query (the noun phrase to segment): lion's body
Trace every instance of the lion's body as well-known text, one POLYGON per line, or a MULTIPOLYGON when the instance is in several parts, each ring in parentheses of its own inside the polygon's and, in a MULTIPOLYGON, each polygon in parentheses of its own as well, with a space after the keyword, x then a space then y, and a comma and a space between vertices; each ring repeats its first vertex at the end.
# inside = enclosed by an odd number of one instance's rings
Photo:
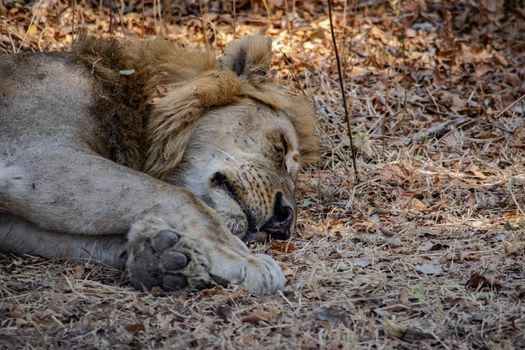
POLYGON ((43 53, 0 56, 0 250, 21 254, 33 254, 51 258, 93 259, 126 269, 136 286, 194 287, 212 276, 243 285, 254 292, 271 291, 282 286, 284 279, 277 265, 267 256, 251 254, 233 233, 242 238, 249 229, 259 231, 265 222, 285 212, 281 207, 293 207, 293 178, 300 164, 312 156, 315 146, 311 113, 305 102, 297 102, 262 81, 259 70, 270 64, 267 42, 257 38, 233 43, 221 62, 217 61, 213 53, 201 50, 186 50, 163 40, 122 44, 84 38, 73 53, 43 53), (267 155, 276 134, 286 139, 286 151, 281 155, 267 155), (181 255, 191 260, 179 264, 181 255))

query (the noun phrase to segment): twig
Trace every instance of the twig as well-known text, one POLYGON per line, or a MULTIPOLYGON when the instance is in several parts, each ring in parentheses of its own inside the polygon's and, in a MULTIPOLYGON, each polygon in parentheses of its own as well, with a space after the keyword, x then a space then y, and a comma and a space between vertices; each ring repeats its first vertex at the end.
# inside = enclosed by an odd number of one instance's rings
POLYGON ((145 0, 142 0, 141 7, 142 14, 141 19, 141 37, 144 38, 145 34, 145 0))
POLYGON ((206 32, 206 26, 207 24, 205 20, 204 21, 203 8, 201 1, 199 1, 199 18, 201 22, 201 26, 203 37, 203 41, 206 47, 208 47, 208 42, 206 32))
POLYGON ((348 109, 346 99, 346 97, 341 65, 335 36, 332 15, 332 1, 328 0, 329 18, 330 27, 332 42, 333 42, 337 65, 337 68, 342 96, 344 110, 351 150, 352 159, 356 180, 358 180, 358 171, 356 161, 356 152, 354 146, 351 127, 350 122, 348 109))
POLYGON ((286 27, 289 34, 291 31, 290 21, 289 14, 289 7, 288 0, 285 0, 284 3, 286 15, 286 27))
POLYGON ((509 192, 513 201, 517 208, 517 212, 519 212, 525 219, 525 213, 523 209, 521 207, 518 201, 515 196, 514 192, 513 192, 511 183, 509 182, 508 181, 508 186, 509 192))
POLYGON ((110 15, 109 28, 109 32, 112 33, 113 31, 113 5, 112 0, 109 0, 109 7, 110 15))
POLYGON ((307 96, 306 93, 299 82, 295 73, 295 70, 293 66, 291 61, 285 53, 284 53, 281 48, 280 51, 289 67, 292 78, 296 84, 297 86, 301 91, 304 96, 307 96))
POLYGON ((73 0, 73 2, 72 7, 73 5, 72 12, 72 28, 71 43, 72 48, 74 44, 75 24, 75 20, 76 4, 76 0, 73 0))
POLYGON ((28 27, 24 34, 24 35, 16 53, 19 53, 24 43, 27 36, 27 34, 34 22, 37 14, 40 8, 42 1, 43 0, 40 0, 37 5, 34 13, 33 14, 28 27))
POLYGON ((472 120, 472 118, 467 116, 462 116, 457 118, 437 123, 430 127, 416 133, 405 143, 407 144, 424 139, 426 137, 433 135, 440 136, 444 134, 449 131, 452 127, 456 127, 466 123, 472 120))
POLYGON ((233 38, 236 39, 236 0, 232 0, 233 8, 233 38))
POLYGON ((523 94, 523 95, 509 105, 502 111, 496 115, 495 119, 497 119, 502 115, 509 109, 513 107, 515 105, 521 101, 525 98, 525 94, 523 94))

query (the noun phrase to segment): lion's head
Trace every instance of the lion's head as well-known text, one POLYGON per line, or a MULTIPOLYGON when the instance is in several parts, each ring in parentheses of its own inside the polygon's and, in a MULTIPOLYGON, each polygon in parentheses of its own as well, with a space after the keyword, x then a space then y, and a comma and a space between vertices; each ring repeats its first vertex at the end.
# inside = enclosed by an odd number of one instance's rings
POLYGON ((197 124, 181 166, 173 173, 172 178, 175 182, 187 187, 197 194, 218 212, 233 233, 245 240, 265 239, 268 234, 277 239, 288 239, 295 222, 296 209, 294 197, 296 177, 301 165, 300 139, 292 123, 285 113, 250 98, 243 98, 237 103, 209 111, 197 124))
POLYGON ((190 189, 216 210, 234 234, 245 240, 264 239, 269 235, 278 239, 288 239, 295 223, 296 209, 294 197, 297 174, 302 165, 316 158, 316 140, 314 136, 314 114, 311 104, 304 98, 292 97, 269 84, 266 77, 271 59, 271 43, 269 39, 261 36, 249 36, 229 43, 216 68, 200 74, 189 82, 170 85, 164 95, 155 101, 156 114, 151 120, 152 142, 146 167, 147 171, 190 189), (187 123, 181 126, 185 135, 178 135, 180 144, 170 145, 177 136, 170 136, 167 132, 179 126, 169 125, 168 121, 178 109, 182 112, 175 124, 187 123))
MULTIPOLYGON (((106 81, 127 79, 123 84, 129 84, 134 79, 144 92, 144 99, 139 96, 135 100, 145 100, 149 106, 136 109, 147 114, 146 131, 147 144, 143 162, 127 160, 127 165, 138 168, 157 178, 188 188, 216 210, 233 233, 244 240, 265 239, 268 235, 280 239, 288 238, 295 224, 296 208, 294 197, 296 177, 301 166, 317 158, 317 143, 314 133, 315 122, 312 105, 306 98, 290 96, 268 81, 267 74, 272 56, 270 39, 260 36, 248 36, 228 43, 223 56, 218 61, 214 53, 206 50, 188 50, 161 39, 120 47, 121 56, 113 65, 117 68, 137 72, 130 77, 115 76, 92 63, 103 57, 105 61, 115 60, 115 42, 110 45, 85 39, 78 50, 98 72, 98 76, 106 81)), ((126 137, 127 149, 140 149, 140 133, 135 133, 137 142, 133 143, 130 137, 126 137)), ((127 98, 134 93, 132 88, 121 94, 127 98)), ((129 124, 130 116, 125 120, 129 124)))

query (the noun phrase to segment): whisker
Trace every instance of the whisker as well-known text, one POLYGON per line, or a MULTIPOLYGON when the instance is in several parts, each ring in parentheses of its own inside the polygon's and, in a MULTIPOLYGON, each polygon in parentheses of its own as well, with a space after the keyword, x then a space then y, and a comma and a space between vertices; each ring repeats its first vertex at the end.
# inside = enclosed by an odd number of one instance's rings
POLYGON ((224 154, 233 160, 238 164, 241 164, 241 162, 240 162, 231 155, 223 150, 219 149, 215 149, 218 151, 224 154))

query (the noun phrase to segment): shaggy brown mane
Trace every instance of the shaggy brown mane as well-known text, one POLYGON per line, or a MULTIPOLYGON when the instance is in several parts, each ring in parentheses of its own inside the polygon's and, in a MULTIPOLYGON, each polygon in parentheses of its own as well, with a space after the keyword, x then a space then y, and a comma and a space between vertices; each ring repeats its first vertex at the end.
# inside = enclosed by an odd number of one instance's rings
POLYGON ((271 60, 270 41, 264 37, 254 36, 237 40, 227 45, 224 56, 218 61, 214 52, 202 49, 187 49, 164 39, 155 39, 143 41, 120 42, 114 39, 104 40, 82 35, 75 46, 74 53, 94 74, 101 83, 105 90, 97 107, 97 113, 101 116, 104 131, 108 140, 108 155, 117 162, 138 170, 144 171, 160 179, 166 179, 182 159, 184 152, 197 120, 209 109, 238 102, 247 97, 257 100, 287 115, 298 133, 302 163, 307 163, 317 159, 317 141, 314 135, 315 121, 311 103, 304 98, 296 97, 292 98, 276 87, 268 83, 265 75, 271 60))

